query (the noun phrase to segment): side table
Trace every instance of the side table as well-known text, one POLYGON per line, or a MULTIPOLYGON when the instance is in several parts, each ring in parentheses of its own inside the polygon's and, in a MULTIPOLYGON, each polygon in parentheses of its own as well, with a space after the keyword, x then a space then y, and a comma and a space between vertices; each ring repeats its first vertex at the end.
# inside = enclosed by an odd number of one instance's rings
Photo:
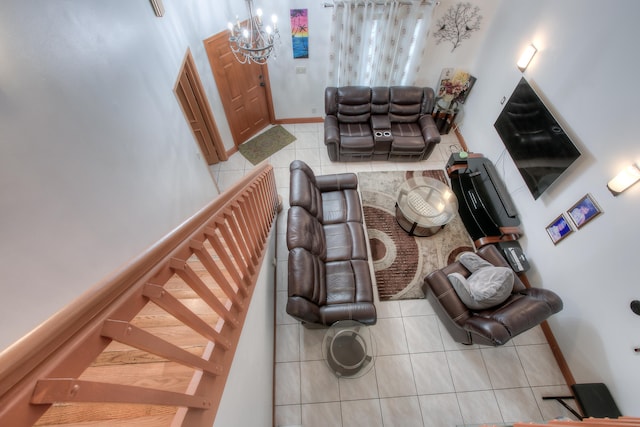
POLYGON ((375 341, 369 327, 356 321, 348 320, 339 321, 330 326, 325 335, 322 345, 323 355, 330 370, 337 376, 343 378, 355 378, 360 377, 367 373, 373 367, 376 353, 375 341))
POLYGON ((445 106, 445 101, 441 99, 438 99, 435 104, 435 106, 432 115, 435 123, 441 135, 448 134, 450 130, 454 123, 456 117, 459 111, 459 108, 455 102, 449 104, 445 106))

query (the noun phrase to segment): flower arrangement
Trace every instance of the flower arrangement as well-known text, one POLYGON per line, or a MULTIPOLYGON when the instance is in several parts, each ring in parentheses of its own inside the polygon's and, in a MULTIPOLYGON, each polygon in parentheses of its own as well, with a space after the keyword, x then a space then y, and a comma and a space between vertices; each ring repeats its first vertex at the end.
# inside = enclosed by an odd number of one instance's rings
POLYGON ((472 76, 468 73, 462 70, 455 70, 455 72, 451 69, 444 69, 441 78, 437 97, 441 99, 451 106, 455 105, 455 103, 464 103, 469 92, 475 82, 476 78, 472 76))

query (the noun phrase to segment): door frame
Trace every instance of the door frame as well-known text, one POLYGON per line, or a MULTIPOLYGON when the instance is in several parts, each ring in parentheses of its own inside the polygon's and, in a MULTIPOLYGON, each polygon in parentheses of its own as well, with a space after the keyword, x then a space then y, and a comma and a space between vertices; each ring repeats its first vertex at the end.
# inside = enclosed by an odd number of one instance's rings
MULTIPOLYGON (((187 48, 184 59, 181 66, 175 83, 173 89, 174 94, 182 111, 186 121, 190 122, 189 118, 179 97, 177 92, 182 76, 186 74, 190 74, 194 77, 192 88, 200 111, 203 117, 204 123, 212 139, 210 148, 215 152, 221 162, 228 160, 229 155, 224 146, 203 86, 193 57, 189 48, 187 48)), ((188 126, 191 130, 196 143, 205 158, 207 157, 197 138, 192 127, 188 126)), ((213 164, 208 159, 207 164, 213 164)))
MULTIPOLYGON (((272 125, 276 123, 275 114, 273 104, 268 66, 268 64, 260 65, 263 78, 268 117, 268 121, 272 125)), ((216 85, 224 84, 227 80, 222 78, 219 73, 215 73, 216 66, 211 57, 207 48, 208 43, 218 39, 224 38, 224 40, 228 40, 228 31, 222 31, 224 32, 217 33, 203 40, 205 50, 216 85), (220 82, 218 78, 219 75, 224 82, 220 82)), ((223 96, 219 96, 230 128, 228 116, 234 113, 229 102, 223 96)), ((235 132, 231 129, 231 134, 234 141, 234 147, 226 153, 231 154, 238 150, 238 146, 245 141, 238 141, 235 132)))

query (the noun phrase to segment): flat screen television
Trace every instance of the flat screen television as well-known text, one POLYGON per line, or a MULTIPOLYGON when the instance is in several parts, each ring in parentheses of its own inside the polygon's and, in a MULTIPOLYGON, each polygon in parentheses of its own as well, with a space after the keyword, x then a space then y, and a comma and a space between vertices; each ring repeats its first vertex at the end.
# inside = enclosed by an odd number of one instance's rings
POLYGON ((579 151, 536 93, 526 80, 522 78, 494 124, 495 128, 534 198, 538 198, 580 155, 579 151))

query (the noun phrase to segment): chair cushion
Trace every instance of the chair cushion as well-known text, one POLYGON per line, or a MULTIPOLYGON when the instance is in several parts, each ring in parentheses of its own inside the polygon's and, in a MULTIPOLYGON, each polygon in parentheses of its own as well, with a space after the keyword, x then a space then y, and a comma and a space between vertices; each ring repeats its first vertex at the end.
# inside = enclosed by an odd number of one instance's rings
POLYGON ((288 297, 301 297, 318 305, 322 305, 326 303, 327 295, 327 290, 325 280, 326 274, 324 262, 317 256, 303 248, 294 248, 289 252, 288 261, 288 297))
POLYGON ((416 123, 392 123, 391 130, 393 136, 392 151, 395 153, 401 152, 406 153, 420 153, 425 150, 426 147, 425 142, 420 129, 416 123))
POLYGON ((327 261, 342 261, 358 259, 363 260, 367 260, 366 240, 364 230, 361 223, 351 222, 323 225, 323 235, 326 241, 326 255, 324 259, 327 261))
MULTIPOLYGON (((326 269, 325 285, 326 287, 326 305, 352 303, 369 302, 373 301, 373 295, 371 277, 368 262, 365 260, 353 260, 349 261, 342 261, 328 262, 324 265, 326 269)), ((346 315, 342 320, 354 318, 350 315, 346 315)))
POLYGON ((365 123, 369 120, 371 108, 371 91, 370 87, 358 86, 346 86, 338 88, 337 95, 337 116, 340 122, 345 123, 365 123))
POLYGON ((422 107, 424 91, 422 88, 410 86, 398 86, 390 88, 390 98, 389 115, 392 122, 401 122, 408 123, 417 121, 422 112, 422 107))
POLYGON ((477 271, 482 268, 495 266, 488 261, 473 252, 463 252, 459 258, 460 263, 468 270, 472 273, 477 271))
POLYGON ((417 123, 392 123, 391 128, 392 133, 394 137, 418 137, 422 138, 422 132, 420 128, 417 123))
POLYGON ((500 304, 508 298, 513 288, 514 280, 514 275, 512 270, 506 267, 495 267, 494 266, 481 268, 473 273, 468 279, 458 273, 453 273, 448 276, 456 292, 465 305, 471 309, 476 310, 483 310, 500 304))
POLYGON ((372 152, 374 145, 374 139, 369 123, 340 123, 339 128, 340 128, 341 150, 348 152, 372 152))
POLYGON ((311 253, 324 259, 326 255, 326 239, 323 227, 321 223, 305 209, 299 206, 292 206, 288 212, 286 237, 288 250, 300 247, 304 248, 311 253))
POLYGON ((349 189, 338 191, 328 191, 321 194, 322 200, 323 220, 323 224, 333 224, 351 221, 362 222, 362 210, 359 197, 357 190, 349 189))

